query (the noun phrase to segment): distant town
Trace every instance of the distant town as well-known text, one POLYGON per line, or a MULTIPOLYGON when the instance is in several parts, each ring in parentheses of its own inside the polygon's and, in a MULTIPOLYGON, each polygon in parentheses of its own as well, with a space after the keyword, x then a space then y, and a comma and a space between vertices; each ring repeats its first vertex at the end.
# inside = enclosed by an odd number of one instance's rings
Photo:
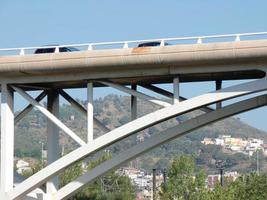
POLYGON ((202 144, 207 145, 217 145, 222 146, 225 150, 229 150, 235 153, 242 153, 252 157, 253 153, 257 152, 257 150, 261 150, 263 152, 264 156, 267 156, 267 145, 263 140, 254 138, 248 138, 247 140, 240 138, 236 138, 229 135, 220 135, 219 137, 215 138, 204 138, 201 142, 202 144))
MULTIPOLYGON (((132 167, 121 167, 115 172, 120 175, 124 175, 129 177, 134 185, 136 186, 137 192, 137 200, 151 200, 153 197, 153 174, 141 169, 139 169, 132 167)), ((17 159, 16 161, 16 165, 17 173, 22 175, 23 174, 28 171, 32 170, 32 167, 34 160, 28 160, 28 162, 23 160, 24 159, 17 159)), ((220 182, 221 175, 219 173, 217 174, 209 174, 207 177, 206 182, 206 186, 207 188, 212 189, 220 182)), ((156 170, 156 177, 155 175, 156 183, 156 188, 159 188, 164 182, 164 171, 160 170, 156 170)), ((231 172, 226 171, 223 176, 229 180, 235 181, 240 175, 239 173, 235 171, 231 172)))

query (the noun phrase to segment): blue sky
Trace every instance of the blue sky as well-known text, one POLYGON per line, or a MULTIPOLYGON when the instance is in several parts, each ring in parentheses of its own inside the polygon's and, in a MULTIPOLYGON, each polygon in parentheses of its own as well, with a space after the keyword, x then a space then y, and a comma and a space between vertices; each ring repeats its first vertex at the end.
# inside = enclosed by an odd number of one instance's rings
MULTIPOLYGON (((37 46, 49 44, 64 44, 97 42, 126 40, 145 39, 188 36, 223 34, 234 33, 267 31, 267 11, 267 0, 257 0, 253 1, 245 0, 227 0, 223 1, 219 0, 187 0, 181 1, 175 0, 115 0, 111 1, 105 0, 81 0, 77 1, 55 0, 47 0, 43 1, 31 0, 0 0, 0 48, 31 46, 37 46)), ((257 110, 241 115, 241 119, 259 128, 267 131, 267 124, 264 119, 267 114, 266 108, 262 108, 257 110)), ((194 96, 204 91, 208 91, 213 89, 213 85, 204 83, 199 85, 197 91, 192 84, 182 84, 181 90, 184 96, 194 96)), ((96 90, 96 97, 102 96, 109 91, 106 90, 96 90)), ((86 97, 81 91, 71 92, 76 97, 86 97)))

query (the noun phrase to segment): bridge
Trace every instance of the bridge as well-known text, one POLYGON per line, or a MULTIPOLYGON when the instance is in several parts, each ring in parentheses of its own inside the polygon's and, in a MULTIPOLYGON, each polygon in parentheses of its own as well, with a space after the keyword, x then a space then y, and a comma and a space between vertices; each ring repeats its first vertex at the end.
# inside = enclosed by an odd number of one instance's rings
POLYGON ((266 72, 267 68, 267 32, 176 38, 166 38, 147 40, 63 45, 55 46, 0 49, 1 116, 1 144, 0 199, 12 200, 27 199, 41 199, 52 200, 67 199, 73 195, 80 189, 98 177, 128 161, 164 143, 211 123, 247 111, 267 105, 267 95, 261 92, 267 90, 266 72), (47 159, 48 165, 35 174, 19 183, 14 184, 14 126, 34 108, 38 110, 47 117, 47 136, 48 154, 47 159), (149 127, 194 110, 201 110, 202 114, 152 136, 144 141, 104 162, 66 185, 60 188, 58 182, 58 174, 71 165, 121 140, 149 127), (93 115, 93 87, 111 87, 131 95, 131 121, 117 128, 111 130, 93 115), (59 120, 59 96, 63 97, 75 108, 87 117, 87 140, 83 139, 59 120), (213 81, 216 86, 214 91, 188 99, 180 95, 179 84, 185 82, 197 82, 200 81, 213 81), (79 147, 66 155, 59 157, 59 129, 77 143, 79 147), (87 88, 87 103, 85 107, 80 104, 64 90, 71 88, 87 88), (137 98, 158 106, 159 109, 137 118, 137 98), (14 101, 14 92, 20 95, 30 104, 15 116, 13 107, 14 101), (241 80, 243 79, 249 80, 230 87, 222 88, 222 80, 241 80), (166 97, 166 101, 142 92, 136 87, 143 87, 166 97), (55 47, 55 53, 35 54, 36 49, 55 47), (76 47, 81 51, 69 52, 59 52, 60 47, 76 47), (173 92, 166 91, 157 85, 171 83, 173 87, 173 92), (99 127, 104 134, 98 138, 94 138, 94 125, 99 127), (138 47, 138 43, 159 42, 159 46, 138 47), (234 103, 223 106, 222 102, 230 99, 236 99, 234 103), (27 91, 41 91, 35 99, 27 91), (39 102, 47 96, 47 107, 39 102), (46 192, 37 188, 46 183, 46 192), (216 109, 208 107, 216 103, 216 109), (243 96, 242 100, 237 98, 243 96))

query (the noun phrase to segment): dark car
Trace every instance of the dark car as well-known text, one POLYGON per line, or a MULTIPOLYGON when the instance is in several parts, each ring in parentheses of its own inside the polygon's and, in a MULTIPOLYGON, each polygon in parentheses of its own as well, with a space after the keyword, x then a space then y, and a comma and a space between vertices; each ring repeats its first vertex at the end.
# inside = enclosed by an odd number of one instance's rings
MULTIPOLYGON (((141 43, 137 46, 139 47, 151 47, 160 46, 161 42, 157 41, 152 41, 154 42, 149 42, 141 43)), ((164 44, 165 46, 170 45, 169 43, 165 42, 164 44)))
MULTIPOLYGON (((49 45, 53 47, 46 46, 48 47, 45 47, 36 49, 36 52, 35 50, 34 54, 38 54, 51 53, 55 53, 56 49, 56 47, 54 47, 58 45, 51 45, 49 45)), ((59 47, 59 52, 68 52, 79 51, 79 49, 72 47, 59 47)))

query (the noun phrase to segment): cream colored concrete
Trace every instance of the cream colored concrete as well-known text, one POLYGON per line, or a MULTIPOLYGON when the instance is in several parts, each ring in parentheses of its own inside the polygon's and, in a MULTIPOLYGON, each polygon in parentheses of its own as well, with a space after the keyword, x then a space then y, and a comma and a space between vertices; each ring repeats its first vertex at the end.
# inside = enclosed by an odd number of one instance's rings
POLYGON ((210 73, 232 71, 239 71, 259 69, 266 71, 267 57, 267 40, 254 40, 252 41, 228 42, 204 44, 178 45, 165 46, 121 49, 85 51, 77 52, 30 55, 10 56, 4 56, 0 57, 0 80, 5 81, 12 79, 12 83, 23 83, 52 82, 88 79, 111 78, 140 77, 155 75, 163 76, 179 74, 198 73, 210 73))

